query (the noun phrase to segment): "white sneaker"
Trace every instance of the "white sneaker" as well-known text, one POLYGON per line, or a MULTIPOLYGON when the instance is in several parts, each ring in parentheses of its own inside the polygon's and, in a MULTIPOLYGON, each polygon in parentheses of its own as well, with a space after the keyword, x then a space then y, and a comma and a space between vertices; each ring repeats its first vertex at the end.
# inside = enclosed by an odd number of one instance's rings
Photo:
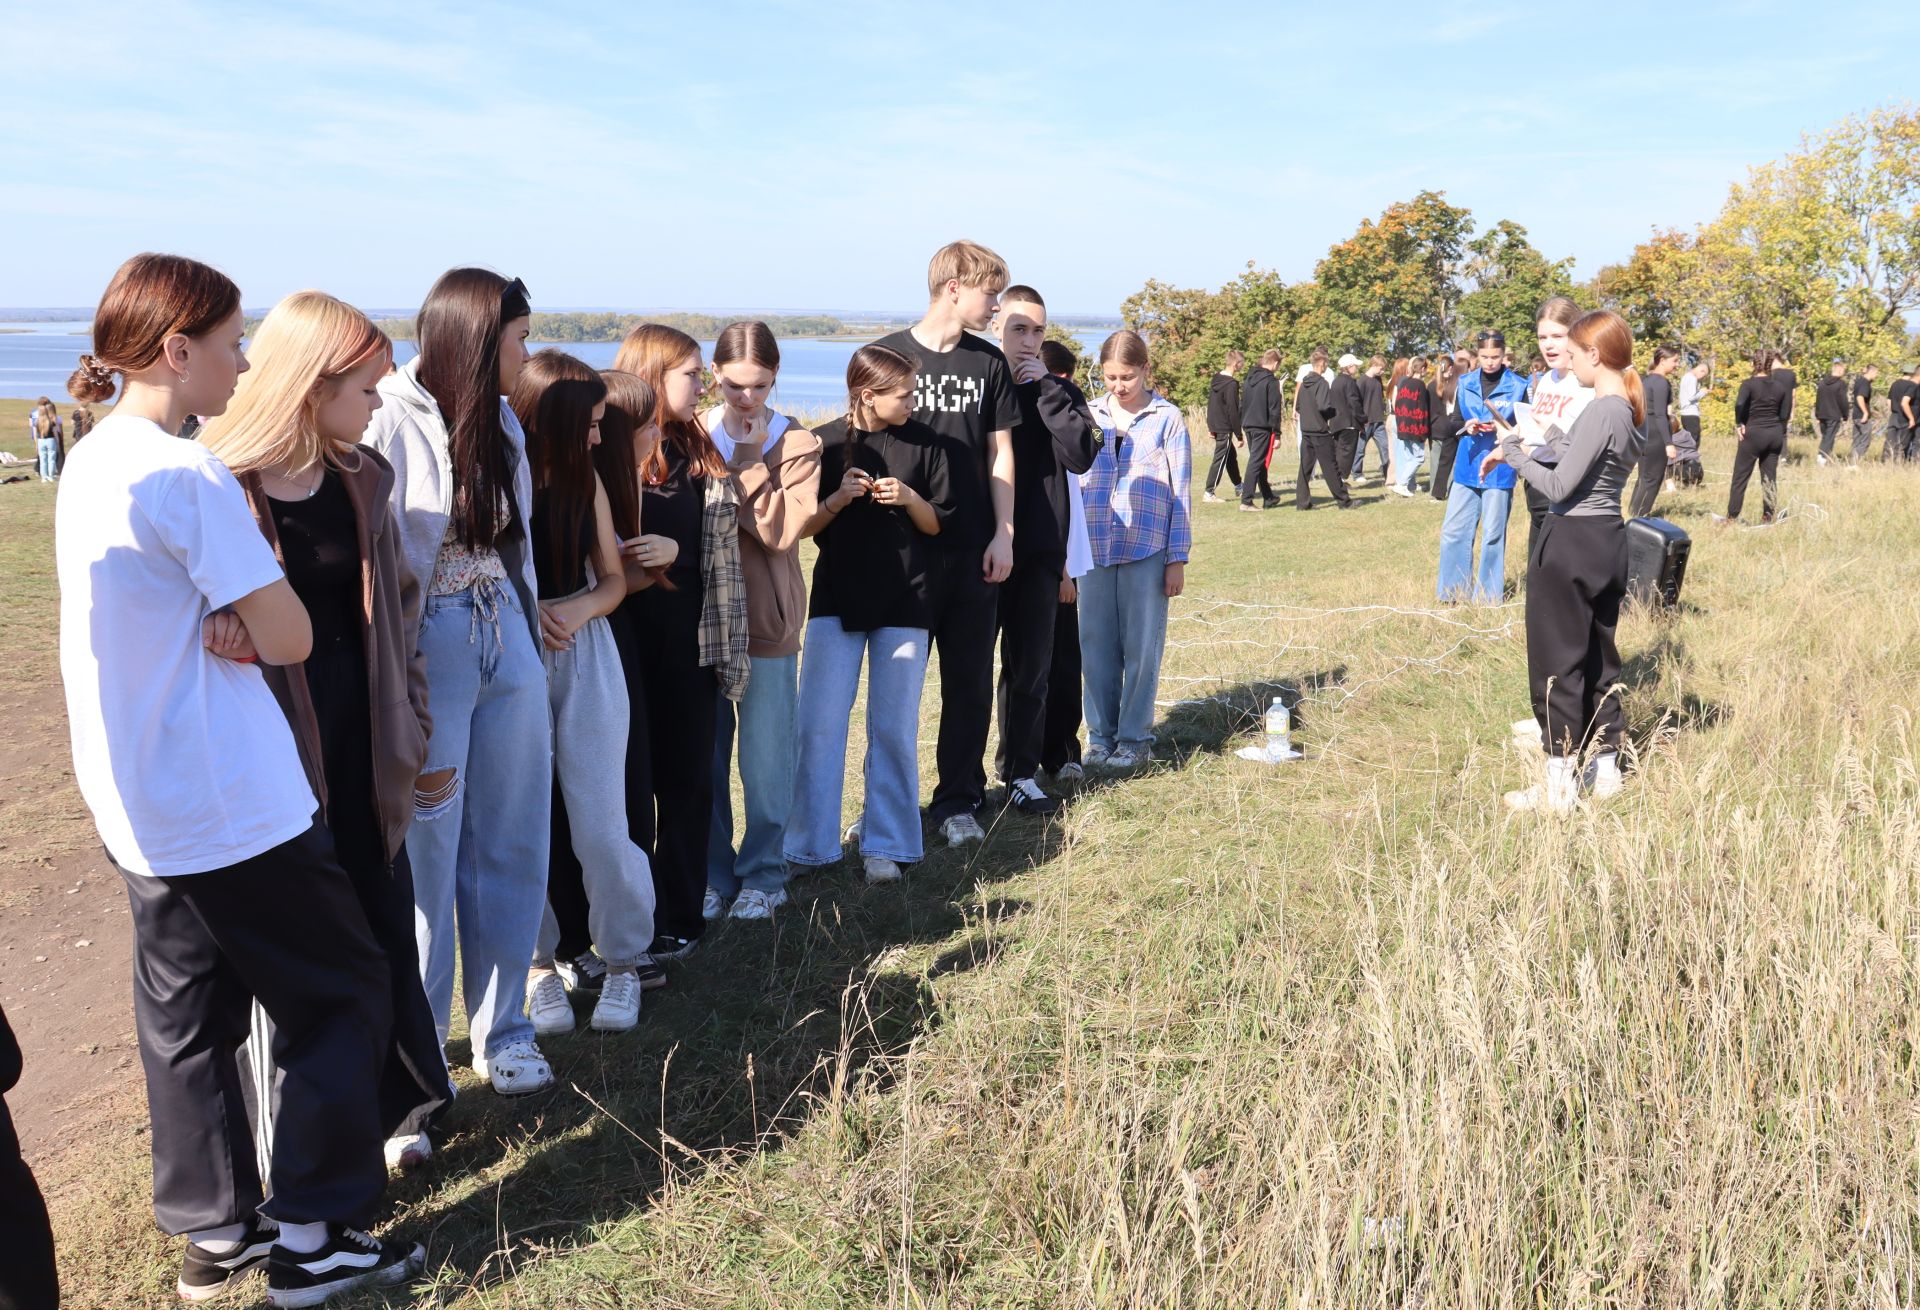
POLYGON ((1577 806, 1578 798, 1577 776, 1573 760, 1566 757, 1550 757, 1547 762, 1545 781, 1523 790, 1505 793, 1504 802, 1513 812, 1538 812, 1561 816, 1571 814, 1577 806))
POLYGON ((1107 757, 1104 766, 1109 772, 1122 773, 1130 773, 1150 761, 1150 752, 1143 750, 1138 751, 1133 747, 1119 744, 1107 757))
POLYGON ((640 1012, 642 988, 637 973, 632 970, 609 969, 590 1021, 593 1030, 605 1032, 624 1032, 632 1030, 637 1024, 640 1012))
POLYGON ((1082 765, 1077 762, 1067 762, 1054 772, 1053 776, 1057 785, 1077 784, 1084 781, 1085 771, 1082 765))
POLYGON ((863 832, 864 814, 856 819, 844 829, 842 836, 843 844, 857 848, 863 832))
POLYGON ((899 882, 904 877, 900 864, 884 857, 870 856, 863 859, 864 880, 869 885, 899 882))
POLYGON ((520 1096, 544 1090, 553 1084, 554 1078, 550 1065, 540 1051, 535 1040, 523 1038, 509 1043, 491 1056, 478 1055, 474 1058, 472 1068, 477 1075, 488 1080, 496 1093, 505 1096, 520 1096))
POLYGON ((985 833, 972 813, 959 813, 951 816, 941 823, 940 831, 950 848, 984 841, 985 833))
POLYGON ((1404 498, 1413 498, 1416 493, 1404 486, 1396 484, 1392 489, 1393 493, 1404 498))
POLYGON ((1364 475, 1356 475, 1349 479, 1349 485, 1356 486, 1364 486, 1369 485, 1371 479, 1364 475))
POLYGON ((1203 503, 1222 503, 1222 498, 1211 492, 1205 492, 1203 498, 1203 503))
POLYGON ((728 902, 716 891, 709 889, 704 893, 702 908, 703 919, 708 922, 716 921, 726 915, 728 910, 728 902))
POLYGON ((784 889, 769 893, 753 889, 744 889, 735 900, 729 914, 730 918, 742 920, 767 920, 773 917, 774 911, 788 902, 788 895, 784 889))
POLYGON ((1611 799, 1624 791, 1624 778, 1615 752, 1603 752, 1596 755, 1586 768, 1583 778, 1583 785, 1592 799, 1599 801, 1611 799))
POLYGON ((1083 753, 1083 771, 1097 771, 1106 767, 1111 753, 1111 748, 1104 747, 1090 743, 1083 753))
POLYGON ((528 1015, 538 1036, 550 1036, 573 1032, 575 1025, 575 1015, 565 986, 557 971, 541 970, 530 974, 533 983, 528 1000, 528 1015))
POLYGON ((391 1171, 410 1172, 424 1164, 432 1155, 430 1139, 425 1132, 397 1136, 387 1139, 384 1146, 384 1152, 387 1168, 391 1171))

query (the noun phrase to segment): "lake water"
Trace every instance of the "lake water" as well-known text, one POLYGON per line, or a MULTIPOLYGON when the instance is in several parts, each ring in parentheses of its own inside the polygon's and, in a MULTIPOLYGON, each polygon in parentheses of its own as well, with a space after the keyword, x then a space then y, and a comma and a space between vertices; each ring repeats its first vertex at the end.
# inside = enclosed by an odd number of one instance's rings
MULTIPOLYGON (((31 398, 46 395, 62 405, 69 403, 64 386, 80 354, 90 349, 89 322, 49 323, 0 323, 0 397, 31 398)), ((847 363, 863 340, 855 338, 789 338, 781 341, 782 367, 772 403, 776 409, 812 412, 845 404, 844 380, 847 363)), ((562 343, 558 346, 596 368, 611 367, 618 343, 562 343)), ((1084 353, 1092 354, 1110 329, 1091 329, 1077 332, 1084 353)), ((405 363, 417 353, 412 342, 395 342, 397 362, 405 363)), ((710 359, 713 342, 702 344, 710 359)))

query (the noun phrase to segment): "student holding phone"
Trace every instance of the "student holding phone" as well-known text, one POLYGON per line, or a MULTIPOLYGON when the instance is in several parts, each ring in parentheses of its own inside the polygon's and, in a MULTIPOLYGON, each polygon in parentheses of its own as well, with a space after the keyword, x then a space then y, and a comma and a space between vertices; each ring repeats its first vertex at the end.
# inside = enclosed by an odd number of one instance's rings
POLYGON ((1510 426, 1526 394, 1526 380, 1506 367, 1506 341, 1499 330, 1485 329, 1476 336, 1477 368, 1460 377, 1455 394, 1461 434, 1440 542, 1437 595, 1442 602, 1498 604, 1503 596, 1506 529, 1516 478, 1513 468, 1499 464, 1482 475, 1482 462, 1494 447, 1497 431, 1495 416, 1510 426), (1476 572, 1472 545, 1477 531, 1480 541, 1480 561, 1476 572))

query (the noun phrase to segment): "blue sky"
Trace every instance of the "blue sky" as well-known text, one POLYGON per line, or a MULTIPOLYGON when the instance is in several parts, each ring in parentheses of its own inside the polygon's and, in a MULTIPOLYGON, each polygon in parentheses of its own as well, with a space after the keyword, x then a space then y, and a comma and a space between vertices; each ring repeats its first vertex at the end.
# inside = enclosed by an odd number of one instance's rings
POLYGON ((0 3, 13 91, 0 147, 0 306, 91 305, 117 262, 138 249, 168 249, 214 261, 240 281, 250 306, 314 285, 373 308, 412 305, 442 268, 474 261, 523 277, 543 306, 909 308, 923 300, 926 255, 957 234, 990 243, 1061 312, 1110 313, 1148 278, 1212 287, 1253 261, 1297 280, 1362 218, 1423 188, 1441 189, 1484 222, 1512 217, 1552 256, 1574 255, 1583 274, 1626 253, 1655 226, 1690 226, 1714 214, 1731 182, 1847 113, 1894 101, 1920 84, 1920 4, 1569 4, 1552 24, 1517 6, 835 3, 459 4, 0 3))

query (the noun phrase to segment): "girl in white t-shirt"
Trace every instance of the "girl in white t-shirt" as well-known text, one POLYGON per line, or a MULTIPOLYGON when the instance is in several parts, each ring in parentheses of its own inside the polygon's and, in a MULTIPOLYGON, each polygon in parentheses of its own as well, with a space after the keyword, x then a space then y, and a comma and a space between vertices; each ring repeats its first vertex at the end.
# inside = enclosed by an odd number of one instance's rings
POLYGON ((141 254, 120 268, 95 312, 93 346, 68 384, 76 400, 106 401, 123 378, 121 401, 70 460, 55 511, 61 658, 77 783, 128 889, 134 933, 134 1006, 152 1120, 155 1214, 163 1230, 190 1235, 180 1281, 181 1295, 201 1300, 265 1262, 271 1300, 404 1279, 421 1267, 421 1247, 361 1235, 386 1182, 377 1094, 389 1023, 385 962, 323 826, 288 724, 257 666, 301 662, 313 643, 309 618, 256 525, 235 478, 207 448, 176 436, 188 415, 221 415, 245 367, 239 289, 216 269, 176 256, 141 254), (283 1092, 269 1198, 264 1203, 231 1054, 247 1036, 249 996, 273 1019, 283 1092))
MULTIPOLYGON (((1581 385, 1572 372, 1567 331, 1584 313, 1575 301, 1565 296, 1555 296, 1543 303, 1536 314, 1538 347, 1548 369, 1534 383, 1528 406, 1518 411, 1516 421, 1524 448, 1531 451, 1563 441, 1574 421, 1595 395, 1593 388, 1581 385)), ((1537 534, 1549 507, 1546 498, 1527 482, 1525 492, 1532 533, 1537 534)), ((1540 458, 1542 464, 1557 463, 1557 456, 1540 458)))

